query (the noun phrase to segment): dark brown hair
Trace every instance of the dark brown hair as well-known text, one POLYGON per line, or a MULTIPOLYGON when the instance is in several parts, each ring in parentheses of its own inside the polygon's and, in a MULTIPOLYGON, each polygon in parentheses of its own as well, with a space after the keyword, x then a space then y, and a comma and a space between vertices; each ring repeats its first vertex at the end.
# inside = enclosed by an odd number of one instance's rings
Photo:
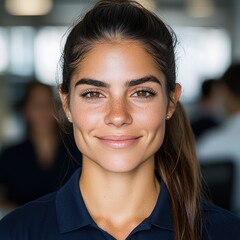
MULTIPOLYGON (((78 65, 91 48, 101 41, 114 41, 114 39, 128 39, 140 42, 148 53, 153 57, 157 64, 159 70, 163 72, 166 78, 166 91, 170 101, 170 94, 175 90, 176 84, 175 48, 176 40, 174 32, 157 16, 134 1, 122 0, 102 0, 97 3, 72 29, 67 38, 63 55, 63 80, 60 89, 64 94, 69 95, 70 91, 70 83, 71 77, 78 65)), ((157 171, 167 186, 171 197, 172 212, 175 240, 197 240, 201 239, 201 219, 199 202, 200 196, 200 178, 198 162, 196 158, 194 140, 188 120, 183 108, 179 102, 176 107, 176 111, 170 120, 166 124, 166 130, 164 142, 158 151, 155 156, 155 165, 157 171)))

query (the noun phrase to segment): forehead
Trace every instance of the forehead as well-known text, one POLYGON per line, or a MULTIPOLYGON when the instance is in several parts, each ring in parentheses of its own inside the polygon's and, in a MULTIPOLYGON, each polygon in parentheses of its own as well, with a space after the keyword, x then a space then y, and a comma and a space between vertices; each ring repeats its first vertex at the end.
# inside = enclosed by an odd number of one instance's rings
POLYGON ((79 80, 80 77, 96 78, 100 80, 113 80, 113 78, 122 79, 133 79, 142 77, 148 75, 153 75, 160 79, 164 77, 152 55, 148 52, 142 43, 137 41, 121 40, 116 41, 106 42, 101 42, 93 45, 91 49, 85 56, 79 64, 76 69, 72 79, 79 80))

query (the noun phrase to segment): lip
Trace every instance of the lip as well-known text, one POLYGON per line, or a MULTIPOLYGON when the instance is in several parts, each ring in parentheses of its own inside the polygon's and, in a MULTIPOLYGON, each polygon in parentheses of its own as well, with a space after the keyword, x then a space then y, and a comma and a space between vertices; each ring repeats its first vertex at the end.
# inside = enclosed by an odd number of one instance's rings
POLYGON ((109 147, 117 149, 121 149, 129 147, 137 143, 141 137, 139 136, 134 136, 122 135, 118 136, 116 135, 113 135, 109 136, 97 137, 100 141, 103 144, 108 146, 109 147))

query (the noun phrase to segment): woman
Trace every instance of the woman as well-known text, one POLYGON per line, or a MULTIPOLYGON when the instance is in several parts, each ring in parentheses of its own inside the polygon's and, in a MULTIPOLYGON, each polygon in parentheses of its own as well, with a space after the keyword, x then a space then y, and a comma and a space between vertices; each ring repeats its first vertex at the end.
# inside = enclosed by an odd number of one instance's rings
POLYGON ((54 92, 51 86, 35 81, 30 81, 27 85, 20 106, 26 125, 26 137, 20 142, 5 149, 0 155, 0 185, 6 190, 1 193, 3 199, 0 204, 6 211, 10 211, 15 208, 46 194, 57 190, 62 182, 67 180, 77 167, 71 170, 68 153, 60 138, 59 129, 56 119, 54 117, 54 104, 55 99, 54 92))
POLYGON ((72 124, 76 144, 83 155, 82 168, 76 172, 65 186, 59 191, 33 202, 9 215, 1 222, 0 233, 7 239, 95 239, 99 240, 108 239, 174 239, 178 240, 221 239, 238 239, 240 232, 240 220, 230 213, 218 208, 201 202, 199 170, 195 154, 193 137, 186 117, 179 101, 181 86, 176 83, 174 49, 174 35, 159 18, 135 2, 124 0, 104 0, 98 2, 71 31, 67 39, 63 56, 63 81, 59 88, 59 92, 67 118, 72 124))

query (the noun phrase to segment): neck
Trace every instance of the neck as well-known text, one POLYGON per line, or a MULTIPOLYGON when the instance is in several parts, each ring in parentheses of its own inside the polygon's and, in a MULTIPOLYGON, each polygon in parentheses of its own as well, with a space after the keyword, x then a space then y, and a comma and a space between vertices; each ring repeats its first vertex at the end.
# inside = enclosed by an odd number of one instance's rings
POLYGON ((154 173, 154 161, 147 161, 136 169, 129 173, 116 173, 101 171, 101 167, 94 163, 89 161, 90 162, 83 162, 82 174, 79 182, 82 195, 88 210, 95 221, 98 225, 113 235, 119 239, 126 237, 130 231, 151 214, 158 198, 160 187, 154 173), (123 232, 122 228, 126 229, 126 235, 120 236, 114 232, 123 232))
POLYGON ((40 129, 31 130, 29 135, 32 140, 35 141, 39 142, 46 141, 53 141, 55 138, 55 141, 58 137, 57 132, 55 130, 51 129, 44 129, 40 128, 40 129))
POLYGON ((37 132, 39 133, 33 132, 30 136, 31 140, 34 146, 35 152, 36 150, 36 155, 39 166, 46 170, 51 169, 54 163, 57 149, 58 147, 59 141, 58 137, 55 132, 49 132, 51 131, 46 132, 42 131, 44 132, 37 132))

